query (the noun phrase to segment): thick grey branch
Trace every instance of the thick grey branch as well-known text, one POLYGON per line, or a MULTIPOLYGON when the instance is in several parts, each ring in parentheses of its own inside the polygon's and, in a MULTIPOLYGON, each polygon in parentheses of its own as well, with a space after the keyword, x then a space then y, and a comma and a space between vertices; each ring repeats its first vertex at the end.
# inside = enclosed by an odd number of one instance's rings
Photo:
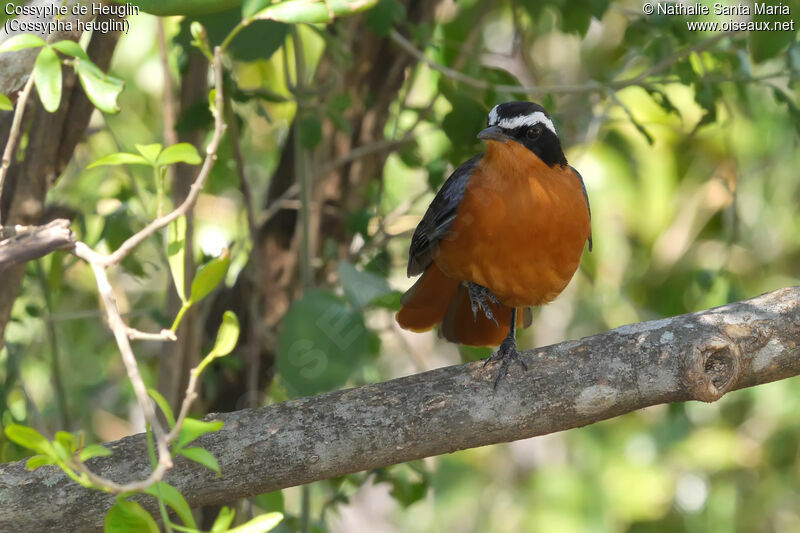
MULTIPOLYGON (((525 352, 529 372, 515 366, 496 391, 491 387, 496 369, 479 362, 443 368, 385 382, 211 417, 225 421, 224 428, 197 441, 218 458, 224 476, 220 477, 198 465, 180 459, 164 479, 184 493, 192 506, 216 504, 304 483, 472 447, 536 436, 582 426, 655 404, 691 400, 714 401, 727 392, 800 374, 800 287, 792 287, 706 311, 620 327, 610 332, 525 352)), ((101 528, 103 515, 113 501, 110 496, 78 487, 53 466, 27 473, 22 462, 0 466, 0 531, 81 531, 101 528)), ((113 456, 91 461, 93 471, 121 482, 146 476, 149 468, 144 437, 139 434, 110 444, 113 456)))
POLYGON ((57 219, 43 226, 28 226, 0 227, 0 273, 8 265, 33 260, 59 249, 67 249, 75 245, 74 236, 69 228, 70 224, 69 220, 63 219, 57 219))

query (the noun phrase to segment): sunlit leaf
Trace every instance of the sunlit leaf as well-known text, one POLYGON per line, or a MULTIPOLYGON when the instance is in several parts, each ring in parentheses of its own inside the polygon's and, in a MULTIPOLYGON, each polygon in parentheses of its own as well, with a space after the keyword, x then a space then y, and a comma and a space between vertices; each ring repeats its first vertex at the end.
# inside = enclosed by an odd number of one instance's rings
POLYGON ((55 441, 62 445, 69 453, 70 455, 77 450, 77 445, 76 441, 75 436, 70 433, 63 431, 57 431, 55 437, 55 441))
POLYGON ((286 0, 266 7, 254 15, 254 19, 266 19, 295 24, 304 23, 321 23, 330 22, 334 18, 354 14, 372 8, 378 0, 286 0))
POLYGON ((209 452, 203 448, 199 447, 191 447, 187 448, 183 448, 178 451, 179 454, 184 456, 191 460, 201 464, 214 471, 219 475, 221 475, 221 471, 218 463, 215 457, 209 452))
POLYGON ((224 505, 220 510, 218 515, 210 531, 213 533, 222 532, 227 530, 232 522, 235 516, 235 510, 232 509, 224 505))
POLYGON ((117 497, 115 503, 107 513, 104 520, 104 529, 105 533, 159 533, 159 528, 152 516, 138 503, 126 500, 122 497, 117 497))
POLYGON ((87 96, 96 108, 106 113, 113 114, 118 112, 119 108, 117 102, 118 97, 124 86, 122 80, 103 73, 98 67, 89 61, 85 60, 78 60, 74 64, 82 86, 87 96))
POLYGON ((223 315, 222 321, 217 334, 216 341, 211 353, 216 357, 228 355, 234 348, 238 340, 239 332, 239 323, 236 315, 231 311, 226 311, 223 315))
POLYGON ((180 162, 193 165, 201 164, 202 160, 195 146, 189 143, 177 143, 166 148, 156 157, 156 164, 161 166, 168 165, 180 162))
POLYGON ((19 445, 33 450, 41 454, 47 455, 52 457, 55 456, 55 450, 51 442, 35 429, 17 424, 11 424, 6 427, 4 431, 7 438, 19 445))
POLYGON ((43 466, 55 464, 56 460, 52 457, 45 455, 38 454, 29 458, 26 462, 26 469, 31 470, 31 471, 43 466))
POLYGON ((151 164, 155 165, 158 157, 162 150, 162 145, 159 143, 146 144, 148 145, 136 144, 135 146, 142 156, 146 160, 151 164))
POLYGON ((41 38, 35 35, 28 33, 20 33, 9 38, 0 45, 0 53, 19 50, 27 48, 40 47, 45 46, 46 42, 41 38))
POLYGON ((193 528, 197 527, 192 511, 188 503, 181 493, 174 487, 164 482, 159 482, 154 485, 146 489, 145 492, 157 498, 160 497, 176 513, 186 526, 193 528))
POLYGON ((9 98, 5 95, 4 94, 0 94, 0 111, 8 111, 13 110, 13 105, 9 98))
POLYGON ((53 49, 49 47, 43 47, 36 59, 34 66, 34 77, 37 91, 43 106, 49 112, 55 112, 58 108, 61 100, 62 88, 62 76, 61 63, 57 55, 53 49))
POLYGON ((89 61, 89 56, 77 42, 70 40, 63 40, 51 44, 51 46, 63 54, 89 61))
POLYGON ((205 368, 215 359, 229 354, 233 349, 238 341, 239 331, 239 324, 236 315, 231 311, 226 311, 223 316, 222 322, 218 331, 215 344, 213 348, 197 367, 194 371, 198 374, 202 373, 205 368))
POLYGON ((99 457, 108 456, 112 454, 110 450, 101 445, 97 444, 93 444, 84 447, 79 453, 79 459, 82 461, 86 461, 94 457, 99 457))
POLYGON ((99 166, 120 165, 130 164, 133 165, 149 165, 150 163, 145 159, 141 155, 123 152, 116 152, 118 153, 109 154, 90 164, 86 169, 91 169, 99 166))
POLYGON ((213 259, 198 270, 192 283, 189 300, 193 303, 199 302, 214 290, 224 279, 230 263, 230 252, 225 248, 219 257, 213 259))
POLYGON ((283 519, 283 514, 276 512, 267 513, 257 516, 249 521, 234 528, 229 529, 227 533, 265 533, 274 529, 283 519))
POLYGON ((215 432, 221 429, 224 424, 222 421, 215 421, 209 422, 187 417, 184 421, 174 446, 179 449, 192 441, 209 432, 215 432))
POLYGON ((185 269, 186 220, 185 216, 180 216, 169 224, 167 231, 167 248, 168 262, 176 290, 182 302, 186 302, 185 269))
POLYGON ((272 3, 272 0, 244 0, 242 3, 242 18, 246 18, 256 13, 267 6, 272 3))

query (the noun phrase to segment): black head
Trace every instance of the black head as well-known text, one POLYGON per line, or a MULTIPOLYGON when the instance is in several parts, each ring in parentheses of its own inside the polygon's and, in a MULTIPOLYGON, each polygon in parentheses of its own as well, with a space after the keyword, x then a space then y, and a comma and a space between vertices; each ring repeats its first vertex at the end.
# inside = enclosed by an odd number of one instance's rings
POLYGON ((563 153, 559 139, 552 121, 549 115, 542 106, 532 102, 512 101, 495 106, 488 115, 487 128, 478 135, 478 139, 493 140, 504 142, 511 140, 522 144, 534 153, 548 166, 566 165, 567 161, 563 153))

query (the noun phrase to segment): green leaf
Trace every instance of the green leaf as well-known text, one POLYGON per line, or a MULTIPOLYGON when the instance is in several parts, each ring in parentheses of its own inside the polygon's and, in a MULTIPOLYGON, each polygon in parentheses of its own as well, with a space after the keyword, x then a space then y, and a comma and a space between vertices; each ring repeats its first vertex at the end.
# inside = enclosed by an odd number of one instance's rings
POLYGON ((228 310, 223 315, 222 322, 218 330, 215 345, 210 353, 217 357, 228 355, 234 348, 238 340, 240 328, 237 317, 232 311, 228 310))
POLYGON ((147 161, 154 166, 157 165, 157 161, 158 157, 162 150, 162 145, 159 143, 146 144, 148 145, 136 144, 135 146, 142 156, 147 161))
POLYGON ((373 9, 371 9, 365 17, 366 25, 373 31, 380 36, 387 36, 394 24, 403 20, 406 15, 406 8, 397 0, 379 0, 373 9))
POLYGON ((104 524, 104 533, 159 533, 159 529, 155 521, 152 517, 139 503, 126 500, 120 496, 116 499, 115 503, 108 512, 105 517, 104 524))
POLYGON ((89 61, 89 56, 77 42, 70 40, 63 40, 53 43, 51 46, 63 54, 89 61))
POLYGON ((79 459, 82 461, 86 461, 94 457, 100 457, 109 456, 113 453, 110 450, 101 445, 97 444, 93 444, 84 447, 79 453, 79 459))
POLYGON ((74 436, 70 433, 63 431, 57 431, 55 438, 55 441, 64 447, 64 449, 68 451, 70 455, 75 453, 77 449, 77 444, 74 436))
POLYGON ((0 45, 0 53, 4 52, 15 51, 27 48, 41 47, 46 45, 46 42, 41 38, 35 35, 27 33, 22 33, 11 37, 1 44, 0 45))
POLYGON ((240 328, 236 315, 231 311, 226 311, 223 316, 217 335, 215 345, 206 357, 201 362, 194 371, 198 375, 215 359, 229 354, 234 348, 238 340, 240 328))
POLYGON ((195 146, 189 143, 177 143, 166 148, 156 157, 156 165, 163 166, 181 162, 192 165, 200 164, 202 160, 195 146))
POLYGON ((232 529, 229 529, 227 533, 265 533, 270 531, 276 527, 283 519, 283 514, 276 512, 266 513, 255 517, 247 522, 232 529))
POLYGON ((174 487, 164 482, 159 482, 154 485, 146 489, 145 492, 157 498, 161 498, 179 517, 185 525, 191 528, 197 528, 190 506, 181 493, 174 487))
MULTIPOLYGON (((252 61, 260 59, 269 59, 285 42, 290 26, 282 23, 268 20, 255 20, 239 31, 229 44, 226 51, 234 58, 241 61, 252 61)), ((240 6, 210 15, 202 15, 191 19, 187 19, 181 23, 181 31, 175 39, 176 43, 185 47, 190 44, 190 38, 197 40, 197 36, 191 34, 192 24, 200 23, 207 31, 207 41, 211 48, 222 43, 236 25, 242 21, 242 10, 248 6, 246 1, 240 6)))
POLYGON ((215 457, 209 452, 203 448, 198 447, 181 448, 178 453, 186 457, 191 460, 201 464, 214 471, 219 475, 221 475, 221 471, 218 463, 215 457))
POLYGON ((182 302, 186 302, 185 269, 186 222, 185 216, 180 216, 169 224, 167 232, 167 248, 168 262, 176 290, 182 302))
POLYGON ((127 164, 134 165, 150 165, 150 163, 144 158, 141 155, 123 152, 119 152, 107 155, 94 162, 86 168, 90 169, 101 166, 118 165, 123 165, 127 164))
POLYGON ((253 18, 258 19, 265 19, 294 24, 307 23, 322 23, 331 22, 334 17, 346 16, 372 8, 378 0, 287 0, 269 6, 258 12, 253 18))
POLYGON ((5 434, 8 439, 23 447, 31 449, 41 454, 52 457, 56 457, 56 452, 51 442, 35 429, 25 426, 17 424, 11 424, 5 427, 5 434))
POLYGON ((256 13, 267 6, 272 3, 272 0, 243 0, 241 8, 242 18, 246 18, 256 13))
POLYGON ((86 60, 78 60, 74 64, 82 86, 87 96, 96 108, 106 113, 113 114, 118 112, 119 108, 117 104, 117 99, 124 86, 123 81, 104 73, 95 65, 91 62, 86 60))
POLYGON ((287 315, 278 339, 277 368, 288 389, 296 396, 312 395, 340 387, 370 356, 369 336, 361 314, 351 309, 342 298, 328 291, 312 290, 305 293, 302 299, 294 302, 287 315))
POLYGON ((174 446, 176 449, 180 449, 187 444, 192 441, 207 433, 215 432, 221 429, 224 425, 222 421, 215 421, 209 422, 187 417, 184 421, 174 446))
POLYGON ((43 47, 36 59, 33 73, 38 94, 44 108, 49 112, 55 112, 58 108, 61 100, 62 88, 62 76, 61 63, 55 51, 50 47, 43 47))
POLYGON ((159 407, 163 413, 168 422, 170 428, 174 427, 175 423, 175 419, 173 411, 171 407, 168 402, 162 394, 156 390, 151 388, 147 389, 148 394, 156 403, 159 407))
POLYGON ((220 511, 210 531, 212 533, 216 533, 226 531, 229 527, 233 520, 235 516, 235 510, 232 509, 226 506, 223 506, 220 511))
POLYGON ((9 111, 13 110, 13 105, 9 98, 5 95, 4 94, 0 94, 0 111, 9 111))
POLYGON ((347 299, 355 309, 359 310, 364 308, 377 299, 391 292, 392 290, 388 282, 382 277, 376 274, 370 272, 357 270, 354 265, 346 261, 340 261, 337 270, 338 275, 347 299))
POLYGON ((55 464, 56 460, 52 457, 45 455, 38 454, 29 458, 26 462, 26 469, 31 470, 31 471, 43 466, 55 464))
POLYGON ((224 279, 230 263, 230 253, 226 248, 220 256, 210 261, 198 270, 192 283, 189 301, 195 303, 200 301, 213 291, 224 279))
POLYGON ((319 145, 322 139, 322 126, 320 120, 313 116, 307 116, 301 120, 298 126, 300 145, 307 149, 312 149, 319 145))

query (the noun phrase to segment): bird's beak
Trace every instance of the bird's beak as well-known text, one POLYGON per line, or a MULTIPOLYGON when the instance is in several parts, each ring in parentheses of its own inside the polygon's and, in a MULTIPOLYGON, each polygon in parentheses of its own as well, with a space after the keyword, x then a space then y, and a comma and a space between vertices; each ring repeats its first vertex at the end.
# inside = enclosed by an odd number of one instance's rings
POLYGON ((509 140, 508 136, 504 134, 501 128, 497 126, 491 126, 481 131, 477 136, 478 139, 485 140, 490 140, 502 142, 505 142, 509 140))

